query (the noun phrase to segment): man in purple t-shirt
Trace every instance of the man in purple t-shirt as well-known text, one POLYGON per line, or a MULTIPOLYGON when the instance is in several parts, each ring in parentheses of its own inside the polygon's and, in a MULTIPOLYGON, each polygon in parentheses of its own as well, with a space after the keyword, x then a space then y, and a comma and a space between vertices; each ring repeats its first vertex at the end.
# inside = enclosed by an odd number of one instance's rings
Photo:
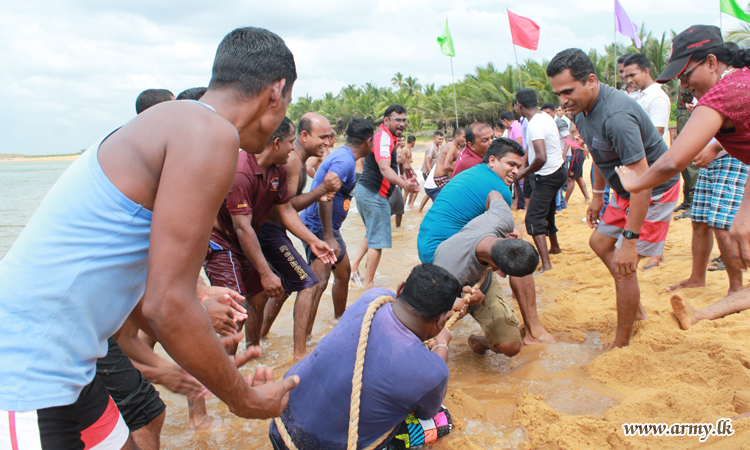
MULTIPOLYGON (((378 448, 382 448, 399 433, 405 419, 411 414, 422 421, 435 420, 434 427, 425 427, 425 440, 411 442, 411 446, 429 442, 428 436, 439 437, 447 415, 441 409, 449 376, 447 363, 448 347, 451 335, 443 326, 452 314, 452 307, 465 308, 465 300, 456 298, 462 290, 456 278, 443 268, 430 264, 423 264, 414 268, 405 282, 400 283, 395 294, 384 288, 371 289, 349 308, 338 323, 309 356, 290 369, 286 376, 298 375, 301 383, 290 393, 288 405, 280 418, 298 449, 347 449, 353 373, 362 321, 370 303, 382 296, 395 297, 395 303, 386 303, 378 309, 372 320, 363 370, 358 433, 358 448, 363 448, 377 441, 382 442, 378 448), (435 345, 429 351, 422 342, 435 336, 435 345)), ((275 423, 271 423, 270 437, 275 449, 286 449, 275 423)))

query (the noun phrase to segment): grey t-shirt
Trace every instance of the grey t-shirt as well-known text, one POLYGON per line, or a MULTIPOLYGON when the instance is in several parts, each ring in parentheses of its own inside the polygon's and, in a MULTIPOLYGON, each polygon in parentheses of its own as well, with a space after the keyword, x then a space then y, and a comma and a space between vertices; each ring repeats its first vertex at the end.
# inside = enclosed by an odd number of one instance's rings
MULTIPOLYGON (((622 186, 619 178, 614 169, 618 166, 632 164, 645 157, 650 167, 668 148, 648 116, 638 103, 623 92, 600 83, 600 91, 592 109, 587 115, 581 113, 574 116, 574 122, 587 145, 594 161, 607 183, 620 197, 628 199, 630 195, 622 186)), ((664 193, 679 181, 679 174, 666 182, 652 189, 652 196, 664 193)))
MULTIPOLYGON (((488 266, 480 262, 476 256, 476 247, 481 240, 488 236, 505 237, 515 229, 515 222, 510 208, 503 198, 491 202, 488 210, 483 214, 473 219, 457 233, 439 245, 434 255, 433 264, 445 269, 457 278, 461 286, 471 286, 478 282, 484 274, 488 266)), ((481 288, 482 292, 486 292, 490 285, 492 277, 487 277, 481 288)))

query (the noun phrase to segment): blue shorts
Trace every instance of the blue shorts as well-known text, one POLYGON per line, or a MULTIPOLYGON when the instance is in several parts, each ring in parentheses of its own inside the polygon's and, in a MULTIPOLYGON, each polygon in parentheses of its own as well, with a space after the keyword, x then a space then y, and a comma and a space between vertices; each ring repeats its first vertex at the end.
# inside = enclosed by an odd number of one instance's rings
MULTIPOLYGON (((335 269, 337 264, 340 264, 346 254, 346 245, 339 231, 334 230, 333 233, 335 239, 339 246, 341 250, 336 262, 331 268, 335 269)), ((312 251, 310 246, 303 242, 303 246, 305 251, 308 265, 312 264, 313 260, 317 259, 317 257, 312 251)), ((324 233, 322 229, 318 233, 314 233, 319 239, 324 240, 324 233)))
POLYGON ((273 222, 265 222, 257 235, 263 254, 270 267, 280 279, 286 293, 298 292, 316 285, 319 282, 313 270, 309 267, 296 250, 288 237, 285 229, 273 222))
POLYGON ((425 191, 432 201, 434 202, 436 199, 441 190, 441 188, 425 188, 425 191))
POLYGON ((357 183, 354 193, 358 211, 366 227, 366 237, 368 240, 368 248, 375 249, 392 248, 391 223, 391 210, 388 198, 380 196, 378 192, 374 192, 357 183))
POLYGON ((705 223, 714 228, 730 229, 734 217, 744 197, 746 180, 748 176, 748 166, 728 155, 717 159, 706 168, 702 168, 697 178, 691 213, 691 221, 705 223))

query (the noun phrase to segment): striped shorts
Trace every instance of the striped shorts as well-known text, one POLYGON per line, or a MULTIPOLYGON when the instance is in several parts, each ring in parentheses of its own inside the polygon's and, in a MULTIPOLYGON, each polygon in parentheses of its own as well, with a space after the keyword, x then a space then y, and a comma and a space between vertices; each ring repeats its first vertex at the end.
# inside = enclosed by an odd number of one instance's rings
POLYGON ((83 389, 77 401, 73 404, 23 412, 0 411, 0 450, 120 450, 129 438, 129 430, 118 409, 101 380, 95 377, 93 381, 83 389))
MULTIPOLYGON (((667 236, 673 210, 676 206, 680 191, 680 183, 678 182, 667 191, 659 195, 652 197, 637 243, 638 254, 642 256, 654 256, 662 254, 667 236)), ((612 197, 609 205, 606 209, 596 230, 600 233, 614 239, 618 239, 617 246, 619 248, 623 238, 621 234, 626 225, 629 205, 630 201, 619 196, 616 192, 612 191, 612 197)))
POLYGON ((701 168, 696 183, 691 214, 691 221, 705 223, 714 228, 729 229, 744 196, 749 167, 732 156, 727 155, 717 159, 707 168, 701 168))

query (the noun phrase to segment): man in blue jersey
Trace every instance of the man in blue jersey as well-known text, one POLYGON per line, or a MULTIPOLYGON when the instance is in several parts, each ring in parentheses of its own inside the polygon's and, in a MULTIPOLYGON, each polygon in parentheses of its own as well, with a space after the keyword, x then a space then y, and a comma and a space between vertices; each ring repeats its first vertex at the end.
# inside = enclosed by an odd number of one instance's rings
POLYGON ((284 117, 297 75, 293 56, 279 36, 259 28, 241 28, 229 33, 218 47, 208 90, 200 102, 166 102, 153 106, 101 140, 74 162, 56 183, 0 264, 0 425, 0 443, 9 442, 17 449, 137 449, 119 412, 100 380, 94 378, 96 361, 107 353, 107 341, 129 317, 160 342, 173 359, 238 415, 247 418, 265 418, 280 415, 297 380, 294 376, 275 384, 272 371, 260 369, 249 381, 234 366, 260 354, 260 348, 251 348, 235 360, 228 358, 196 293, 196 282, 217 213, 234 179, 238 148, 258 154, 284 117))
MULTIPOLYGON (((509 187, 514 181, 521 168, 524 151, 518 143, 506 138, 499 138, 492 142, 484 155, 482 163, 463 171, 451 180, 443 189, 435 202, 422 221, 418 237, 419 256, 422 262, 432 262, 438 246, 462 230, 470 221, 483 214, 489 207, 492 191, 497 191, 494 196, 500 195, 509 206, 512 201, 509 187)), ((554 338, 545 330, 537 315, 535 286, 532 275, 521 277, 509 277, 509 283, 520 308, 525 323, 526 335, 522 341, 526 344, 545 342, 554 342, 554 338)))
POLYGON ((299 360, 306 355, 306 339, 311 333, 320 299, 325 290, 332 271, 334 276, 332 292, 334 307, 334 315, 337 319, 342 316, 346 308, 351 267, 345 243, 340 233, 340 229, 349 211, 353 190, 356 184, 356 161, 370 154, 373 144, 373 126, 368 120, 356 118, 349 123, 346 131, 347 139, 345 145, 334 151, 322 162, 314 177, 312 190, 323 183, 329 173, 341 180, 342 186, 336 193, 332 201, 320 201, 308 207, 300 215, 308 229, 334 249, 337 259, 334 265, 328 264, 318 259, 308 246, 304 244, 308 262, 318 278, 319 282, 313 289, 300 292, 295 304, 294 346, 295 360, 299 360))
POLYGON ((438 245, 456 233, 472 219, 484 213, 487 196, 492 190, 500 192, 509 205, 513 202, 509 186, 515 180, 515 176, 519 170, 524 153, 518 144, 506 138, 501 138, 493 141, 483 157, 482 163, 461 172, 445 185, 437 199, 422 221, 418 237, 419 258, 423 262, 431 262, 438 245), (459 202, 462 207, 457 207, 459 202))

